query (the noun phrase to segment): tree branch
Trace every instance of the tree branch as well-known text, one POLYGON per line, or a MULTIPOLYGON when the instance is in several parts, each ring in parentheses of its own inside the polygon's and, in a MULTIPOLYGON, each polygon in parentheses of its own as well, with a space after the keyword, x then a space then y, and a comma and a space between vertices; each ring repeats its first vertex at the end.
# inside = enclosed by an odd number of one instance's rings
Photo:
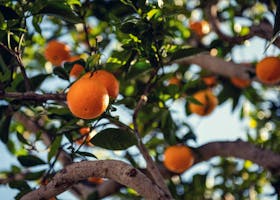
MULTIPOLYGON (((254 24, 248 28, 250 28, 249 34, 242 36, 231 36, 227 35, 221 31, 220 26, 220 22, 217 14, 218 12, 217 4, 218 0, 213 0, 215 1, 210 1, 208 2, 208 6, 206 8, 206 14, 208 19, 212 26, 213 30, 219 37, 221 39, 232 44, 242 44, 244 41, 249 39, 255 36, 257 36, 264 39, 269 41, 272 39, 273 35, 273 27, 271 23, 266 19, 261 20, 259 24, 254 24)), ((280 47, 280 38, 277 38, 274 42, 273 44, 278 47, 280 47)))
MULTIPOLYGON (((255 69, 251 67, 246 67, 242 64, 237 64, 230 61, 228 62, 222 59, 222 58, 211 56, 210 54, 206 53, 201 53, 193 56, 191 56, 175 60, 174 63, 176 63, 182 65, 194 64, 198 65, 202 68, 206 69, 216 74, 227 77, 238 77, 245 80, 252 80, 251 75, 255 73, 255 69)), ((256 76, 252 79, 257 81, 257 80, 256 76)))
POLYGON ((216 156, 227 157, 233 157, 251 161, 268 170, 275 174, 280 173, 280 155, 268 149, 264 149, 256 146, 252 144, 239 139, 235 141, 227 141, 211 142, 203 145, 195 149, 196 155, 195 164, 208 160, 216 156))
POLYGON ((20 200, 25 200, 34 199, 32 200, 48 199, 59 194, 63 192, 73 184, 81 180, 86 179, 91 176, 109 178, 117 181, 122 184, 132 188, 136 190, 140 195, 147 199, 167 199, 159 188, 150 181, 142 172, 128 164, 124 163, 123 161, 111 160, 101 160, 97 161, 85 161, 69 165, 59 172, 53 178, 46 186, 42 186, 38 189, 31 192, 23 196, 20 200))
POLYGON ((29 91, 31 88, 30 80, 29 79, 26 72, 22 61, 21 54, 18 50, 17 52, 11 49, 4 44, 5 43, 0 42, 0 47, 1 47, 7 51, 16 58, 16 60, 19 66, 23 77, 26 90, 29 91))
POLYGON ((138 140, 138 144, 137 146, 139 149, 146 162, 148 172, 150 173, 151 177, 155 183, 156 184, 164 191, 166 195, 170 198, 172 197, 170 192, 164 181, 164 180, 159 171, 156 165, 145 146, 142 142, 138 127, 137 121, 137 117, 139 112, 143 105, 147 102, 148 98, 149 97, 147 97, 153 85, 153 80, 157 74, 158 70, 159 69, 154 69, 151 74, 149 80, 148 80, 145 88, 143 93, 140 98, 134 110, 133 117, 133 119, 134 131, 136 135, 138 140))
POLYGON ((5 99, 5 98, 9 99, 26 100, 33 100, 43 102, 50 100, 65 101, 66 99, 66 94, 62 93, 50 94, 39 94, 34 92, 28 91, 30 92, 22 92, 24 93, 16 92, 0 92, 0 99, 5 99))

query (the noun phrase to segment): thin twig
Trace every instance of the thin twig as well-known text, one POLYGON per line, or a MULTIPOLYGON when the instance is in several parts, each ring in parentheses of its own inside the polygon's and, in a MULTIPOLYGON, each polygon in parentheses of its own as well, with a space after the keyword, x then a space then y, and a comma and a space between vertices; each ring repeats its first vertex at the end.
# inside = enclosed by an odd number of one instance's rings
MULTIPOLYGON (((217 0, 212 0, 214 1, 209 1, 206 8, 206 12, 205 12, 209 21, 210 22, 214 32, 219 36, 219 38, 231 44, 241 44, 245 41, 255 36, 257 36, 266 40, 270 41, 273 37, 273 27, 267 19, 262 19, 259 24, 253 24, 253 25, 249 27, 249 33, 245 35, 241 36, 231 36, 227 35, 221 30, 220 25, 218 14, 217 0)), ((273 43, 275 46, 280 47, 280 38, 277 38, 273 43)))
POLYGON ((30 91, 32 89, 30 81, 28 77, 24 66, 22 60, 21 55, 22 54, 18 53, 13 54, 15 55, 15 59, 16 58, 22 74, 23 76, 25 86, 26 90, 26 91, 30 91))
POLYGON ((31 90, 31 84, 29 79, 25 70, 25 68, 22 61, 21 54, 19 51, 17 52, 14 51, 5 45, 4 43, 0 42, 0 46, 3 48, 16 58, 17 62, 19 66, 24 79, 24 82, 26 90, 29 91, 31 90))

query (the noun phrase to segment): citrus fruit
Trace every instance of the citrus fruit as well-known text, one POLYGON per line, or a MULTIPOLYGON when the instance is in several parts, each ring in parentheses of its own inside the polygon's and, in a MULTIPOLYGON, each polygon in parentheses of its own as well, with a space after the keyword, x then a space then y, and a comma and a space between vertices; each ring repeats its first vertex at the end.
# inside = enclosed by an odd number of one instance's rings
POLYGON ((250 86, 251 82, 250 80, 241 79, 236 77, 231 77, 230 80, 232 84, 238 88, 242 89, 247 87, 250 86))
MULTIPOLYGON (((72 77, 77 78, 80 76, 84 69, 84 67, 82 65, 78 64, 74 64, 71 70, 69 75, 72 77)), ((67 61, 72 62, 79 60, 81 58, 78 56, 74 56, 70 57, 67 61)))
POLYGON ((270 56, 263 59, 259 62, 257 63, 256 68, 256 74, 260 81, 266 84, 274 84, 279 82, 280 80, 280 60, 278 57, 274 57, 270 56))
POLYGON ((104 179, 103 181, 103 178, 97 177, 90 177, 87 179, 90 183, 99 184, 103 183, 104 179))
POLYGON ((201 90, 194 94, 193 97, 194 98, 202 104, 190 103, 189 104, 189 108, 190 112, 194 113, 201 116, 205 116, 210 114, 218 104, 218 100, 216 96, 215 97, 211 90, 201 90))
POLYGON ((68 60, 70 57, 70 48, 65 44, 55 40, 51 40, 51 41, 47 43, 47 45, 45 49, 44 55, 46 60, 50 62, 54 65, 56 66, 60 66, 64 60, 65 61, 68 60))
POLYGON ((105 70, 98 70, 94 72, 89 72, 82 76, 82 78, 86 78, 100 82, 103 86, 104 85, 108 92, 108 95, 113 98, 115 98, 118 96, 119 92, 119 83, 115 76, 112 73, 105 70))
POLYGON ((78 80, 71 85, 67 94, 66 98, 68 106, 73 115, 80 118, 85 119, 91 119, 95 118, 99 116, 107 109, 109 102, 109 96, 107 91, 105 87, 98 81, 94 81, 90 78, 89 77, 85 77, 78 80))
POLYGON ((180 84, 180 79, 176 77, 173 77, 168 80, 168 85, 175 85, 179 86, 180 84))
POLYGON ((196 33, 197 35, 201 37, 209 33, 210 31, 210 26, 208 22, 204 20, 200 20, 202 21, 196 21, 190 22, 190 29, 196 33))
POLYGON ((77 140, 76 143, 79 144, 84 144, 82 143, 89 145, 91 145, 90 141, 94 136, 96 133, 96 131, 95 130, 91 131, 90 127, 83 127, 79 129, 79 132, 83 137, 77 140), (86 140, 85 142, 83 141, 86 140))
POLYGON ((174 145, 166 148, 164 152, 164 156, 163 163, 166 168, 171 171, 175 173, 181 173, 188 169, 190 167, 191 167, 194 161, 194 157, 190 148, 186 146, 182 145, 174 145))
POLYGON ((202 79, 205 85, 209 87, 212 87, 216 85, 217 83, 217 78, 214 76, 206 76, 202 77, 202 79))

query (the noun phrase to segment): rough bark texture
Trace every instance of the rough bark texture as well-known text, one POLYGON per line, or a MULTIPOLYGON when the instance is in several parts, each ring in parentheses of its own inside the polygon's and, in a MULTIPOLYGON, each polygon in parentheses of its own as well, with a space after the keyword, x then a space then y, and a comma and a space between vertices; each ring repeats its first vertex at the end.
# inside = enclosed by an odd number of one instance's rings
POLYGON ((216 156, 227 157, 234 157, 246 160, 249 160, 270 171, 275 174, 280 172, 280 155, 275 153, 270 150, 261 148, 254 145, 248 142, 243 141, 239 139, 235 141, 227 141, 211 142, 203 145, 196 149, 196 156, 195 163, 197 163, 208 160, 216 156))
MULTIPOLYGON (((201 53, 196 55, 176 60, 175 59, 175 63, 177 63, 183 65, 195 64, 201 67, 214 73, 215 74, 227 77, 238 77, 245 80, 252 80, 250 74, 254 74, 255 72, 254 68, 246 67, 242 64, 237 64, 233 62, 230 61, 228 62, 221 58, 212 56, 210 54, 206 53, 201 53)), ((257 80, 256 78, 253 79, 257 80)))
POLYGON ((134 189, 142 196, 147 199, 167 199, 159 188, 153 184, 149 178, 140 171, 132 166, 121 161, 113 160, 101 160, 97 161, 85 161, 69 165, 56 174, 50 182, 46 185, 42 186, 38 189, 31 192, 22 197, 21 200, 33 200, 48 199, 66 190, 73 184, 78 182, 78 181, 86 179, 91 176, 109 178, 117 181, 125 186, 130 187, 134 189))

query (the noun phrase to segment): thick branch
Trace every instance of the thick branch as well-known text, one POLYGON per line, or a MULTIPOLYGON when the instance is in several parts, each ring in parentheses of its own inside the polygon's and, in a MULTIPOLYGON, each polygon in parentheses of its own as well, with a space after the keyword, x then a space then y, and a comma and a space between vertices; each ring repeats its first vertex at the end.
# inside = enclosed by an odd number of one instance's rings
POLYGON ((9 99, 26 100, 31 100, 45 102, 43 101, 51 100, 64 101, 66 100, 66 96, 64 93, 46 94, 40 94, 33 92, 29 91, 31 92, 22 92, 24 93, 16 92, 0 92, 0 99, 9 99))
POLYGON ((191 56, 176 60, 174 62, 181 65, 195 64, 200 66, 200 67, 208 70, 218 75, 224 76, 227 77, 238 77, 242 79, 248 80, 252 80, 250 75, 255 73, 255 71, 253 68, 247 67, 241 64, 237 64, 232 62, 228 62, 221 58, 212 56, 210 54, 206 53, 201 53, 193 56, 191 56))
POLYGON ((246 160, 249 160, 270 171, 273 173, 279 173, 280 165, 280 155, 273 152, 267 149, 263 149, 252 144, 241 140, 234 141, 229 141, 211 142, 203 145, 199 147, 195 150, 197 157, 196 155, 195 163, 197 163, 208 160, 216 156, 227 157, 234 157, 246 160))
POLYGON ((111 160, 100 160, 98 161, 85 161, 69 165, 62 170, 54 176, 52 180, 46 186, 42 186, 38 189, 27 194, 20 199, 23 200, 27 200, 31 199, 35 200, 44 199, 48 199, 63 192, 69 188, 73 184, 81 180, 86 179, 91 176, 109 178, 117 181, 122 184, 132 188, 136 190, 140 195, 147 199, 167 199, 163 194, 160 189, 156 186, 141 172, 137 169, 128 164, 121 161, 111 160))
MULTIPOLYGON (((280 174, 280 155, 273 152, 267 149, 263 149, 252 144, 241 140, 237 140, 235 141, 225 141, 213 142, 207 143, 199 147, 194 149, 195 161, 194 165, 208 160, 217 156, 226 157, 233 157, 246 160, 249 160, 270 171, 274 174, 280 174)), ((96 191, 100 192, 100 198, 108 196, 118 191, 118 189, 122 187, 122 185, 112 181, 106 183, 106 185, 100 184, 102 185, 97 186, 96 191), (108 192, 106 189, 107 187, 109 190, 108 192)), ((169 179, 174 174, 168 171, 163 165, 158 163, 158 168, 165 179, 169 179)))

